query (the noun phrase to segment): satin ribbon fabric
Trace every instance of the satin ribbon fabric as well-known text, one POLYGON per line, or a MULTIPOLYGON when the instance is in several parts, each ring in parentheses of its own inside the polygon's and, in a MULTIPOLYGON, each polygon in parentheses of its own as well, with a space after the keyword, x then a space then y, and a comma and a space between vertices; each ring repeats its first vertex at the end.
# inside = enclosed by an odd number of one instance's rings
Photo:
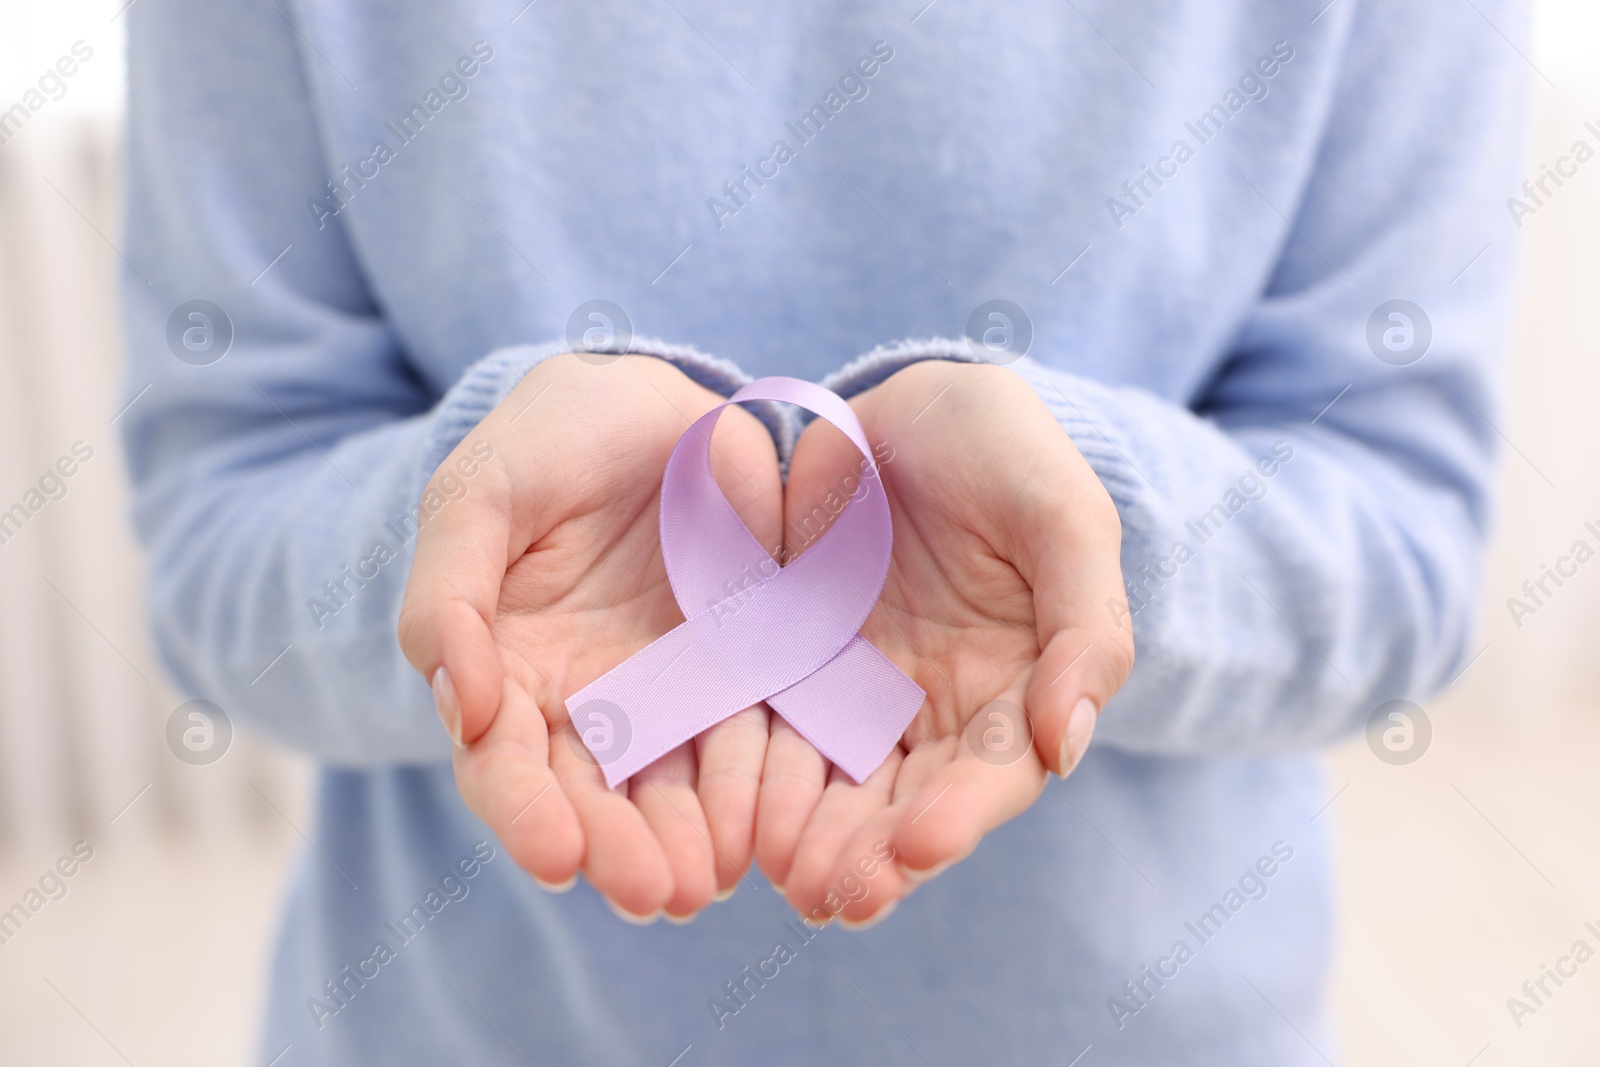
POLYGON ((871 449, 854 411, 839 396, 818 385, 783 376, 756 380, 698 419, 680 439, 665 466, 660 509, 661 547, 671 587, 686 621, 566 700, 575 729, 612 787, 715 724, 763 700, 834 764, 859 783, 888 756, 924 701, 925 692, 858 633, 881 594, 893 547, 891 515, 871 449), (863 457, 853 484, 841 486, 850 500, 822 538, 796 559, 782 567, 740 521, 712 476, 711 430, 728 404, 758 400, 789 402, 810 411, 844 432, 863 457))

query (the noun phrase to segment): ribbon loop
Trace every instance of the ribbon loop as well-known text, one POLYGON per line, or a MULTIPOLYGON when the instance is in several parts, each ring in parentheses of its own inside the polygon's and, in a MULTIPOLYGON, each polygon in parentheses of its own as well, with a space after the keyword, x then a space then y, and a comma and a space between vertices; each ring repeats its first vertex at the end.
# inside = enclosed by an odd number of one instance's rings
POLYGON ((660 516, 661 545, 668 578, 686 621, 566 700, 574 723, 605 722, 580 734, 612 787, 706 729, 763 699, 834 764, 859 783, 883 762, 923 703, 925 693, 858 633, 881 594, 892 552, 892 519, 870 446, 856 416, 845 400, 821 386, 791 378, 769 377, 754 381, 696 420, 675 445, 663 477, 660 516), (819 542, 786 566, 780 566, 740 520, 713 478, 710 459, 712 429, 727 405, 750 400, 782 401, 807 409, 840 429, 862 454, 858 483, 845 507, 819 542))

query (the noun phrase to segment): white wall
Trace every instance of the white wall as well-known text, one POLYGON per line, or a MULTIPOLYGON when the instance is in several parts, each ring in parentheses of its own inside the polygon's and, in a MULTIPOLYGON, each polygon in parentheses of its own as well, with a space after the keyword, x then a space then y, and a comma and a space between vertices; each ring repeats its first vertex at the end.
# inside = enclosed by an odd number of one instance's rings
MULTIPOLYGON (((124 95, 123 21, 110 3, 0 5, 0 102, 14 103, 80 41, 94 51, 69 77, 47 83, 47 102, 0 147, 0 512, 26 499, 43 474, 77 446, 93 456, 65 480, 65 496, 47 505, 0 546, 0 827, 0 842, 19 848, 52 848, 81 834, 114 832, 125 837, 160 831, 226 833, 268 825, 259 793, 289 789, 286 764, 245 739, 212 766, 190 766, 168 752, 162 727, 181 700, 166 684, 152 654, 140 606, 144 566, 130 534, 121 456, 114 421, 118 409, 120 346, 116 304, 118 125, 124 95)), ((283 801, 298 810, 298 792, 283 801)))

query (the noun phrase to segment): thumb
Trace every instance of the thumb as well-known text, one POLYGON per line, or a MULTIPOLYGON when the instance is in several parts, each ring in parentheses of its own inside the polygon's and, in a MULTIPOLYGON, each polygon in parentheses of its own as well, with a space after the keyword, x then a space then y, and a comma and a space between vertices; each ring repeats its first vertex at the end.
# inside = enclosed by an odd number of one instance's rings
POLYGON ((1072 772, 1086 751, 1101 709, 1126 680, 1134 656, 1126 625, 1122 635, 1098 633, 1090 629, 1074 627, 1058 631, 1044 648, 1027 688, 1025 703, 1039 756, 1047 768, 1063 778, 1072 772))
POLYGON ((1035 620, 1041 652, 1025 692, 1025 702, 1040 758, 1047 768, 1063 777, 1073 770, 1085 752, 1100 711, 1127 680, 1134 662, 1133 631, 1125 597, 1120 563, 1121 531, 1115 508, 1097 478, 1068 500, 1058 498, 1024 523, 1020 543, 1024 575, 1033 589, 1035 620))
MULTIPOLYGON (((444 498, 431 490, 423 495, 414 557, 399 620, 399 642, 409 662, 430 682, 441 720, 457 745, 469 745, 488 730, 498 711, 504 688, 504 672, 491 626, 508 564, 512 518, 505 487, 504 467, 497 463, 481 468, 474 491, 457 499, 444 498)), ((439 469, 446 470, 455 458, 453 454, 439 469)))

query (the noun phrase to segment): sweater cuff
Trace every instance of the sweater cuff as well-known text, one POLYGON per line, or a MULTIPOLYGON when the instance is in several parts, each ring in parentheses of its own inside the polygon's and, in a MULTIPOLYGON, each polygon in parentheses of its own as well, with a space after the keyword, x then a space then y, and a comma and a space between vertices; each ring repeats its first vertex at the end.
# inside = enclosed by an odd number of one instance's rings
MULTIPOLYGON (((559 340, 536 344, 526 344, 494 350, 471 366, 441 400, 435 412, 421 462, 423 485, 461 440, 515 389, 524 377, 545 360, 571 351, 570 342, 559 340)), ((753 379, 736 365, 687 346, 670 344, 654 338, 634 338, 627 355, 650 355, 670 362, 694 382, 726 398, 753 379)), ((765 401, 744 405, 770 430, 781 457, 791 453, 796 432, 793 422, 780 408, 765 401)))
MULTIPOLYGON (((1121 512, 1143 495, 1144 476, 1130 458, 1114 419, 1105 412, 1119 409, 1115 389, 1068 373, 1050 369, 1025 356, 1002 366, 1022 377, 1043 401, 1104 484, 1121 512)), ((975 354, 964 339, 935 338, 903 340, 881 346, 855 359, 825 379, 822 384, 847 399, 876 386, 912 363, 935 359, 967 363, 992 363, 975 354)))
POLYGON ((887 345, 881 345, 853 360, 823 380, 822 385, 847 399, 878 385, 900 370, 914 363, 934 359, 972 363, 985 363, 972 352, 965 341, 945 338, 899 340, 887 345))

